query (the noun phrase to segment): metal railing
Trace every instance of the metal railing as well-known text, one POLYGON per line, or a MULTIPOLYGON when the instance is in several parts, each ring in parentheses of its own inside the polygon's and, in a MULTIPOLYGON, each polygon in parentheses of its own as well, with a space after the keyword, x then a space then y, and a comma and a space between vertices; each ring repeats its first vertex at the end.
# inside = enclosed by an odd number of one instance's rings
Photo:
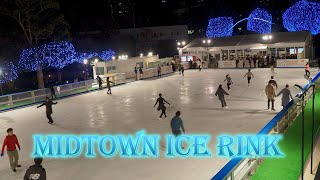
MULTIPOLYGON (((44 101, 45 97, 51 96, 50 90, 47 88, 43 89, 42 89, 12 94, 1 96, 0 97, 0 110, 6 110, 17 107, 20 107, 40 102, 44 101)), ((95 90, 99 88, 97 83, 96 80, 92 79, 90 80, 89 80, 73 83, 56 86, 54 87, 56 94, 57 98, 65 97, 77 94, 95 90)), ((116 84, 112 84, 112 86, 123 84, 127 83, 126 82, 125 74, 115 74, 111 76, 110 75, 110 80, 116 84)), ((106 84, 104 82, 103 87, 106 87, 106 84)))
MULTIPOLYGON (((257 167, 263 162, 263 158, 232 158, 211 180, 239 180, 248 179, 254 172, 257 167)), ((273 134, 284 133, 291 125, 296 119, 302 110, 302 106, 300 106, 295 103, 296 99, 290 101, 267 125, 261 129, 258 135, 269 134, 273 134)), ((301 93, 305 92, 304 105, 311 99, 312 99, 313 91, 310 84, 315 84, 315 93, 319 89, 320 85, 320 73, 318 73, 311 81, 310 83, 306 85, 303 89, 296 97, 298 97, 301 93)))

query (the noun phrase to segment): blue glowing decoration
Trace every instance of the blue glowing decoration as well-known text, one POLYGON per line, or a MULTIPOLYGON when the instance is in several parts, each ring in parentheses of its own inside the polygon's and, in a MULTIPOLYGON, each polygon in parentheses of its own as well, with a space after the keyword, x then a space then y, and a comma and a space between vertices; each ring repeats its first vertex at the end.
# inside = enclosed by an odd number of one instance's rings
POLYGON ((51 42, 47 44, 45 44, 40 47, 40 51, 43 56, 43 57, 44 62, 47 62, 47 67, 51 67, 55 68, 60 69, 64 68, 65 66, 73 63, 75 58, 76 58, 76 52, 74 47, 71 43, 63 41, 59 42, 51 42))
POLYGON ((267 12, 267 11, 263 9, 257 8, 251 13, 247 19, 248 19, 247 28, 247 30, 254 31, 258 33, 264 34, 271 33, 272 17, 272 15, 267 12))
POLYGON ((307 0, 303 0, 296 3, 284 12, 282 16, 283 20, 283 24, 285 28, 289 31, 301 31, 308 30, 313 35, 317 35, 320 31, 320 3, 314 2, 308 2, 307 0))
POLYGON ((105 61, 112 60, 112 57, 115 56, 115 52, 113 50, 109 49, 109 50, 102 51, 99 55, 100 58, 105 61))
POLYGON ((39 48, 29 48, 27 49, 23 49, 23 50, 20 55, 19 63, 19 69, 24 70, 30 71, 34 71, 38 70, 38 69, 43 67, 44 64, 47 64, 43 61, 43 57, 40 51, 39 52, 39 48))
POLYGON ((88 60, 95 57, 99 56, 99 54, 95 52, 90 52, 84 53, 78 52, 75 59, 74 58, 74 62, 83 63, 84 60, 88 60))
POLYGON ((208 38, 217 37, 224 37, 231 36, 233 32, 233 19, 230 17, 219 17, 217 18, 213 18, 209 20, 209 23, 207 28, 206 35, 208 38))
POLYGON ((5 61, 0 64, 0 84, 6 83, 14 80, 17 79, 18 75, 17 71, 17 67, 11 62, 9 61, 5 61))

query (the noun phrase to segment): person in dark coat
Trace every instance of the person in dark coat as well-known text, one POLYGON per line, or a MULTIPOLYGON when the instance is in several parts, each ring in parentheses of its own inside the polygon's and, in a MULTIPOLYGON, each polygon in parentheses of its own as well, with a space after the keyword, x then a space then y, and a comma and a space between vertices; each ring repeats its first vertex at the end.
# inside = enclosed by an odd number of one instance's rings
POLYGON ((170 103, 168 103, 163 97, 162 99, 162 94, 159 94, 159 97, 156 102, 154 106, 154 107, 159 103, 157 110, 159 111, 161 110, 162 112, 160 116, 161 119, 164 114, 166 119, 167 116, 166 114, 166 110, 165 103, 166 103, 170 105, 170 103))
POLYGON ((184 66, 182 64, 181 69, 182 76, 184 76, 184 66))
POLYGON ((219 96, 218 97, 221 102, 222 108, 226 107, 227 109, 227 106, 224 95, 229 95, 222 87, 222 85, 220 84, 217 91, 216 90, 215 96, 219 96))
POLYGON ((161 78, 161 73, 162 67, 161 69, 160 65, 158 65, 157 70, 158 74, 158 78, 161 78))
POLYGON ((101 77, 99 76, 97 76, 96 80, 97 80, 99 87, 100 91, 102 89, 102 85, 103 81, 101 77))
POLYGON ((49 97, 46 97, 46 99, 44 103, 43 102, 40 106, 36 107, 39 108, 43 106, 46 106, 46 115, 49 121, 48 123, 50 124, 54 123, 54 122, 51 116, 53 112, 52 109, 52 105, 54 105, 58 104, 58 102, 54 102, 49 99, 49 97))
POLYGON ((283 89, 275 96, 277 97, 282 94, 282 104, 280 104, 284 107, 283 108, 290 102, 290 100, 294 99, 293 98, 289 88, 289 85, 287 84, 284 89, 283 89))
POLYGON ((24 180, 46 180, 46 172, 42 165, 41 164, 43 160, 41 157, 38 157, 34 159, 35 164, 29 167, 26 172, 24 176, 24 180))
POLYGON ((144 78, 143 77, 143 71, 141 66, 139 69, 140 79, 144 78))
POLYGON ((107 77, 107 87, 108 89, 107 94, 112 94, 111 89, 111 83, 116 84, 114 82, 110 81, 110 79, 111 78, 107 77))
POLYGON ((135 78, 137 81, 138 76, 137 75, 138 72, 137 67, 134 67, 135 78))
POLYGON ((55 89, 54 88, 53 84, 50 84, 49 89, 50 89, 51 97, 52 99, 56 99, 55 89))

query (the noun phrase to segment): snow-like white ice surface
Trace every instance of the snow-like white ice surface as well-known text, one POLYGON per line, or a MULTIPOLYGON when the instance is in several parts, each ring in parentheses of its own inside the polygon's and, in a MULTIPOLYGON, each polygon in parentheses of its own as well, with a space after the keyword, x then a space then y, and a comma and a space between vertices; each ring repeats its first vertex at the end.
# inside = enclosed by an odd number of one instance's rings
MULTIPOLYGON (((280 90, 288 83, 291 87, 292 93, 296 95, 297 91, 292 87, 295 83, 303 85, 308 82, 303 78, 304 69, 276 69, 274 74, 268 69, 256 69, 252 70, 255 77, 249 87, 244 76, 247 70, 223 70, 211 69, 202 71, 192 70, 186 71, 184 77, 179 76, 178 74, 160 79, 153 79, 135 82, 113 88, 113 95, 107 95, 106 90, 94 92, 60 100, 58 105, 53 106, 55 125, 48 125, 44 107, 39 109, 33 106, 7 112, 0 113, 0 142, 5 137, 7 128, 12 127, 20 142, 22 149, 20 153, 20 163, 22 167, 15 173, 11 171, 6 153, 4 157, 0 158, 0 180, 22 180, 25 170, 34 163, 30 156, 32 149, 32 134, 39 133, 45 134, 50 133, 98 133, 102 134, 123 133, 134 133, 142 129, 146 129, 148 133, 157 133, 161 134, 170 133, 170 121, 176 111, 181 111, 187 133, 208 133, 212 135, 210 147, 215 156, 216 136, 222 133, 234 134, 241 133, 257 133, 281 108, 281 97, 277 98, 275 103, 277 112, 266 111, 267 104, 264 89, 271 75, 275 76, 280 90), (230 74, 234 83, 226 99, 229 109, 221 109, 220 102, 214 94, 220 82, 226 90, 226 86, 223 82, 226 74, 230 74), (162 93, 164 98, 172 104, 167 107, 168 118, 164 120, 158 120, 159 113, 153 106, 159 93, 162 93)), ((51 159, 45 159, 43 165, 47 171, 48 180, 103 180, 107 179, 154 180, 206 180, 212 178, 229 160, 215 157, 208 159, 196 159, 192 158, 182 159, 166 159, 162 156, 158 159, 106 159, 102 158, 94 159, 88 159, 84 158, 63 160, 51 159)), ((312 75, 316 74, 317 70, 312 70, 312 75)))

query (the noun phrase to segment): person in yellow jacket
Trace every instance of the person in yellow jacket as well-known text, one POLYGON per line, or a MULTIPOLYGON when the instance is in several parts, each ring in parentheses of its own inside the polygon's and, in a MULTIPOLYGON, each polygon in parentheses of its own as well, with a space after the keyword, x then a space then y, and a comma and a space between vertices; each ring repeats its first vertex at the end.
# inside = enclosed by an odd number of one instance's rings
POLYGON ((265 91, 268 101, 268 111, 270 108, 270 102, 272 103, 272 107, 271 110, 275 111, 274 107, 274 103, 276 95, 274 85, 273 87, 272 81, 269 81, 268 85, 265 87, 265 91))

